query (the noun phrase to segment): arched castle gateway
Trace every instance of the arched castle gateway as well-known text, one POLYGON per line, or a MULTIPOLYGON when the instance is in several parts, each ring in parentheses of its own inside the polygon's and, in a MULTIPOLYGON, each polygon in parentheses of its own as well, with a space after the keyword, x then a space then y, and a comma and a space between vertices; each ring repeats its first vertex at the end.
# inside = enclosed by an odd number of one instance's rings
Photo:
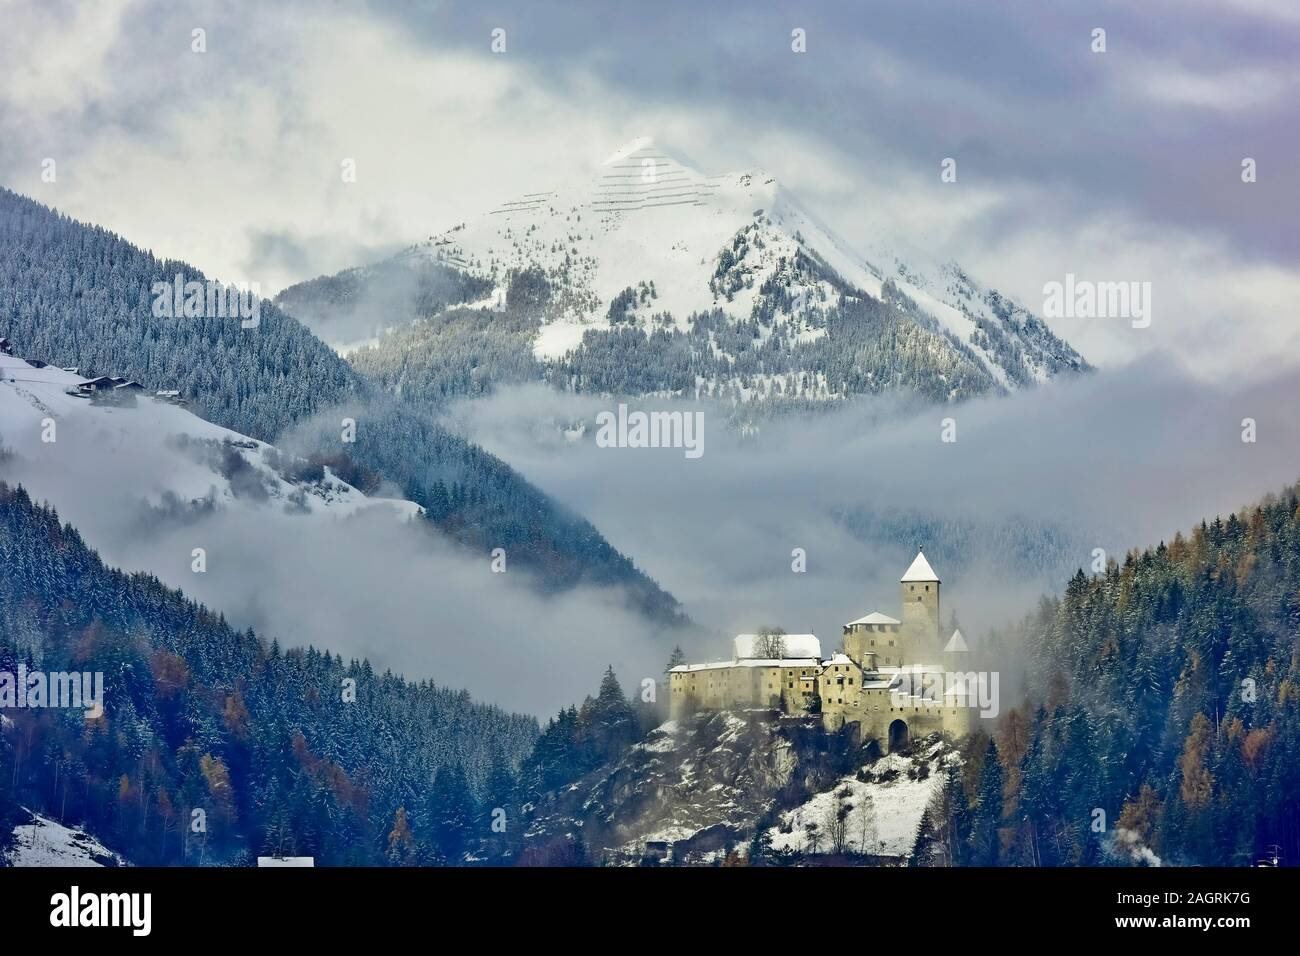
POLYGON ((711 663, 678 665, 669 672, 671 719, 702 710, 778 709, 791 714, 807 713, 814 700, 819 701, 822 723, 830 732, 855 725, 861 741, 877 740, 882 749, 897 750, 911 740, 940 730, 955 737, 973 730, 978 708, 970 682, 950 679, 966 667, 965 643, 958 630, 945 642, 940 631, 940 580, 920 551, 900 580, 900 619, 876 610, 843 626, 843 647, 824 660, 816 635, 739 635, 734 639, 732 659, 711 663))

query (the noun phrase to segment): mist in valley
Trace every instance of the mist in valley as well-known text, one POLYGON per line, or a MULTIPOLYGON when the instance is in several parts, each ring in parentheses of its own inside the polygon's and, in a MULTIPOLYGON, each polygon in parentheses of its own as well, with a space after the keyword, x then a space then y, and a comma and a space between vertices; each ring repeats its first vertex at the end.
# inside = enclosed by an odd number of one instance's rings
MULTIPOLYGON (((1048 384, 1026 392, 950 406, 921 406, 894 399, 862 399, 820 414, 772 418, 752 436, 727 427, 725 409, 668 399, 633 401, 634 408, 703 410, 705 418, 704 455, 689 460, 679 448, 600 448, 593 439, 595 415, 616 406, 616 399, 560 393, 541 386, 516 387, 454 407, 447 422, 518 469, 526 478, 590 519, 610 540, 679 600, 698 622, 726 635, 767 624, 820 635, 825 653, 838 645, 840 624, 876 609, 898 616, 898 579, 918 548, 924 548, 944 583, 944 625, 952 612, 975 650, 981 635, 1020 619, 1044 594, 1059 592, 1075 569, 1092 570, 1097 547, 1121 563, 1128 549, 1152 546, 1206 518, 1236 510, 1294 480, 1300 470, 1300 425, 1287 410, 1298 381, 1290 369, 1247 383, 1207 383, 1166 359, 1146 359, 1124 367, 1048 384), (1243 442, 1243 419, 1254 419, 1256 441, 1243 442), (793 571, 795 548, 806 553, 806 572, 793 571), (956 441, 942 441, 945 419, 951 419, 956 441)), ((726 654, 721 646, 695 649, 711 658, 726 654)))

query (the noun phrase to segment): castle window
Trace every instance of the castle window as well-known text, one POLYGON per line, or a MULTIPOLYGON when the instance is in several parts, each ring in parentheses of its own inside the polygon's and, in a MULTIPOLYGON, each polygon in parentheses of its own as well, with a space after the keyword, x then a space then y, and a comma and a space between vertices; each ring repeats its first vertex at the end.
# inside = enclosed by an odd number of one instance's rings
POLYGON ((925 587, 925 591, 928 593, 930 589, 929 585, 927 584, 925 587))

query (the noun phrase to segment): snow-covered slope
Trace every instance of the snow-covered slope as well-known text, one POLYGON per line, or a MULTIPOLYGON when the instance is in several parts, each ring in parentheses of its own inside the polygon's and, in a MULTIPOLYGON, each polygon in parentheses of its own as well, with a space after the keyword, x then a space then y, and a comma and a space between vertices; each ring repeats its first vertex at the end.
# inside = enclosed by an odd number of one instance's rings
POLYGON ((15 867, 118 867, 128 865, 119 855, 105 847, 97 840, 79 828, 70 828, 38 814, 31 814, 31 822, 14 827, 14 845, 4 855, 3 865, 15 867))
POLYGON ((825 835, 827 821, 846 809, 849 826, 844 835, 843 851, 870 863, 894 863, 910 854, 920 819, 948 763, 958 759, 952 745, 938 736, 919 741, 911 754, 893 754, 873 760, 873 751, 856 744, 848 734, 826 734, 817 718, 780 717, 770 712, 703 712, 659 726, 615 761, 543 801, 526 834, 526 842, 537 850, 580 837, 588 853, 609 862, 635 864, 657 850, 677 864, 706 864, 722 860, 729 848, 745 848, 760 827, 767 831, 772 851, 804 855, 833 853, 825 835))
POLYGON ((957 758, 941 740, 918 747, 916 755, 890 754, 852 774, 846 775, 839 783, 811 796, 806 802, 780 815, 779 821, 769 832, 773 850, 807 853, 815 847, 822 852, 831 852, 829 834, 840 811, 845 811, 844 839, 847 851, 878 857, 906 858, 912 851, 923 812, 943 783, 942 769, 957 758))
POLYGON ((0 474, 28 485, 36 496, 52 495, 61 504, 53 490, 75 481, 87 498, 99 498, 101 504, 125 508, 143 504, 171 512, 230 508, 257 509, 270 515, 321 520, 379 506, 394 508, 400 517, 418 514, 420 507, 406 500, 371 498, 338 477, 326 466, 313 466, 272 446, 203 420, 182 407, 138 391, 122 405, 96 401, 73 394, 85 377, 50 366, 37 367, 22 359, 0 353, 0 446, 5 454, 0 474))
MULTIPOLYGON (((901 243, 882 238, 872 260, 860 255, 815 219, 774 177, 755 170, 706 175, 646 138, 633 142, 610 157, 593 178, 548 191, 525 194, 408 250, 402 257, 413 264, 434 261, 495 284, 485 303, 504 302, 511 275, 531 267, 542 270, 553 291, 534 343, 534 355, 544 362, 555 361, 578 346, 585 331, 633 322, 645 329, 672 328, 689 333, 692 314, 718 308, 733 322, 757 321, 760 343, 779 330, 787 343, 810 343, 827 334, 826 311, 846 296, 887 301, 968 357, 1000 388, 1010 389, 1041 382, 1059 372, 1087 367, 1081 358, 1028 311, 978 283, 954 263, 942 263, 912 249, 904 256, 901 243)), ((725 353, 730 347, 715 336, 712 347, 725 353)))

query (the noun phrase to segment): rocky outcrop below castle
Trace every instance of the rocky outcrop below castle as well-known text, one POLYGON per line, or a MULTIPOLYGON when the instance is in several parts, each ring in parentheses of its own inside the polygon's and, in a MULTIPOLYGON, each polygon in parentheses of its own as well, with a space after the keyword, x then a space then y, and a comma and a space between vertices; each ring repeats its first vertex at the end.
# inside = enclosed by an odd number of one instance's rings
MULTIPOLYGON (((818 718, 783 716, 771 710, 705 712, 661 725, 612 764, 598 769, 536 807, 526 838, 525 860, 544 863, 553 856, 580 855, 590 862, 633 864, 652 861, 704 864, 720 861, 733 849, 744 855, 758 830, 778 833, 820 794, 838 791, 850 781, 876 781, 869 765, 878 751, 859 746, 850 732, 827 733, 818 718)), ((918 821, 930 794, 921 787, 898 796, 918 821)), ((884 783, 908 782, 910 757, 898 756, 884 783)), ((933 759, 918 747, 917 762, 933 759)))

